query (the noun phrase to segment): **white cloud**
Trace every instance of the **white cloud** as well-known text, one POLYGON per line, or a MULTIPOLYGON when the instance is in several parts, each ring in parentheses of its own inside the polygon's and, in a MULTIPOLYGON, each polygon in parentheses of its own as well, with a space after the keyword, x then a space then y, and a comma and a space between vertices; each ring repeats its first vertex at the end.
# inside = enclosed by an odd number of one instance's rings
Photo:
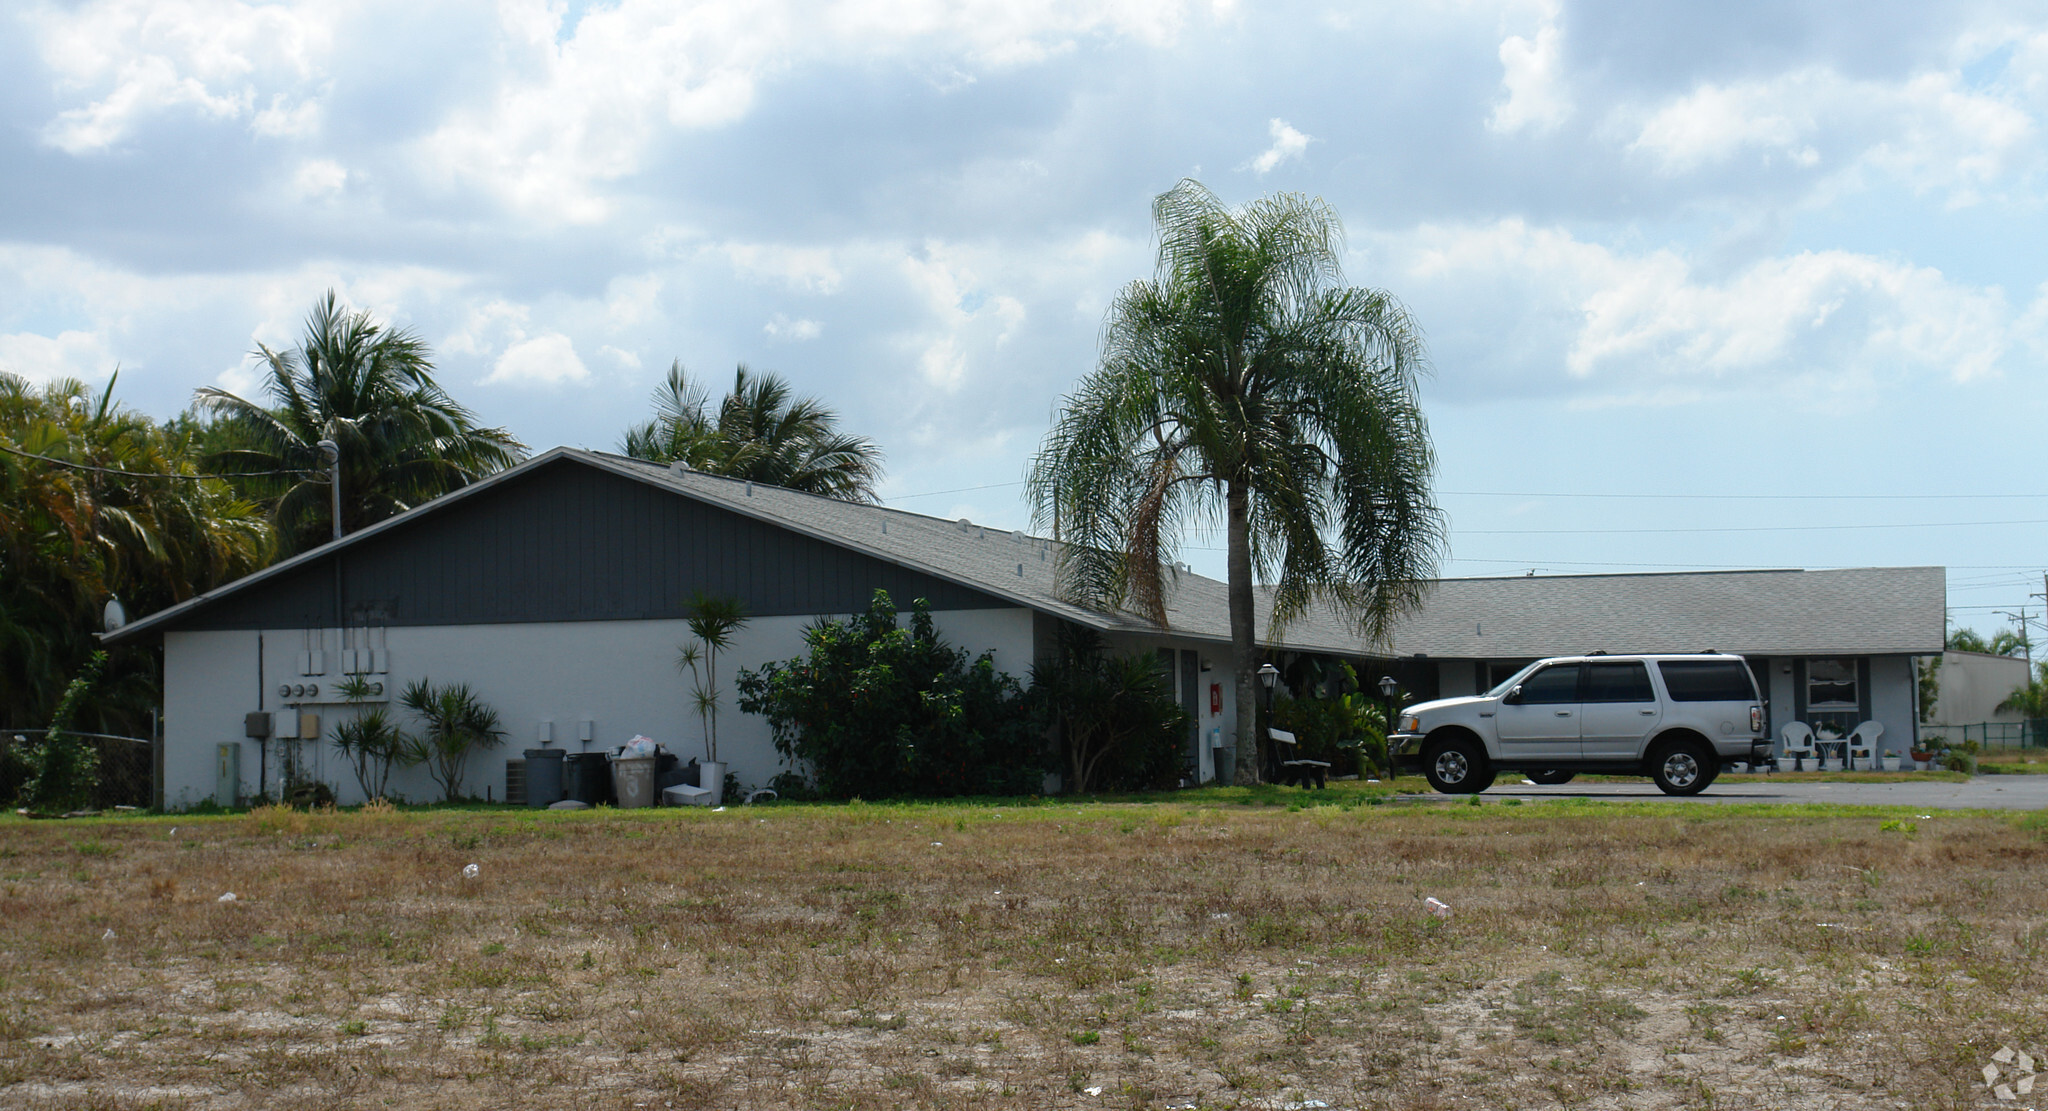
POLYGON ((347 169, 332 159, 316 158, 303 161, 293 176, 293 187, 301 198, 309 200, 325 199, 341 193, 349 177, 347 169))
POLYGON ((615 360, 623 367, 629 369, 637 369, 643 364, 640 356, 636 353, 607 344, 600 346, 599 353, 609 356, 615 360))
POLYGON ((1746 152, 1802 168, 1821 167, 1832 151, 1844 168, 1867 167, 1890 175, 1917 189, 1947 189, 1957 202, 1967 202, 2022 161, 2036 160, 2034 120, 2023 108, 1999 94, 1966 89, 1956 73, 1925 73, 1893 83, 1850 79, 1831 69, 1809 66, 1770 77, 1723 84, 1705 83, 1655 109, 1642 119, 1629 149, 1648 155, 1665 175, 1680 176, 1729 162, 1746 152))
POLYGON ((1423 229, 1397 248, 1412 279, 1439 290, 1495 281, 1506 289, 1489 295, 1497 310, 1529 321, 1551 319, 1562 329, 1534 354, 1582 383, 1578 389, 1612 397, 1679 397, 1720 388, 1852 391, 1906 375, 1964 382, 1996 375, 2008 354, 2026 339, 2031 327, 2016 318, 2000 290, 1959 284, 1933 269, 1836 249, 1768 258, 1719 281, 1700 278, 1686 258, 1670 249, 1631 255, 1513 219, 1486 225, 1423 229))
POLYGON ((589 376, 589 371, 576 353, 569 337, 558 332, 551 332, 513 344, 497 360, 490 374, 483 379, 484 383, 554 384, 585 381, 589 376))
POLYGON ((822 334, 823 326, 821 322, 809 319, 791 319, 783 313, 777 313, 764 327, 764 331, 771 339, 787 342, 799 342, 813 340, 822 334))
POLYGON ((1269 132, 1273 145, 1246 164, 1254 173, 1263 176, 1284 162, 1301 158, 1314 138, 1297 130, 1282 119, 1274 118, 1269 121, 1269 132))
POLYGON ((614 210, 604 185, 639 170, 650 147, 663 135, 725 127, 748 115, 763 83, 807 64, 856 58, 871 66, 903 64, 948 71, 950 85, 963 88, 979 70, 1014 69, 1070 52, 1085 37, 1120 37, 1162 44, 1179 32, 1184 0, 1101 5, 1075 0, 1023 5, 997 0, 883 2, 850 0, 818 6, 794 0, 629 0, 588 10, 569 28, 561 5, 541 0, 500 0, 502 49, 513 60, 480 106, 454 115, 415 145, 418 156, 443 182, 481 185, 530 215, 572 223, 598 223, 614 210))
POLYGON ((735 270, 750 278, 772 280, 798 292, 828 294, 837 292, 843 277, 834 260, 834 250, 829 247, 802 247, 778 244, 726 243, 713 248, 713 252, 725 258, 735 270))
POLYGON ((1496 103, 1486 126, 1497 132, 1510 133, 1527 128, 1539 133, 1554 130, 1571 115, 1572 104, 1561 74, 1561 34, 1555 25, 1546 25, 1538 31, 1534 40, 1514 35, 1501 42, 1498 53, 1503 72, 1501 84, 1506 97, 1496 103))
POLYGON ((83 105, 62 110, 43 129, 44 140, 74 156, 105 149, 123 141, 152 118, 184 108, 213 119, 247 119, 252 129, 265 136, 303 136, 318 127, 319 76, 343 6, 323 2, 255 4, 226 0, 99 0, 73 6, 38 4, 21 16, 62 96, 87 98, 83 105))
POLYGON ((0 368, 37 383, 68 377, 90 380, 103 379, 113 371, 115 360, 102 336, 91 332, 68 330, 51 337, 32 333, 0 334, 0 368))

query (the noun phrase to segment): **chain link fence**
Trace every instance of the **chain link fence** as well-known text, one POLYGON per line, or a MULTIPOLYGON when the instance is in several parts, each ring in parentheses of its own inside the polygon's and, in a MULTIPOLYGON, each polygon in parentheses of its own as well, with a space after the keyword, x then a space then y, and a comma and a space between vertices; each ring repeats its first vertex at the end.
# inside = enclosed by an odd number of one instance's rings
POLYGON ((2048 719, 2031 719, 2020 722, 1990 722, 1955 725, 1922 725, 1921 737, 1943 737, 1953 744, 1975 741, 1982 749, 2048 748, 2048 719))
MULTIPOLYGON (((153 744, 149 739, 110 735, 73 733, 96 748, 99 759, 99 778, 93 793, 93 808, 110 809, 116 806, 151 807, 153 800, 153 744)), ((41 741, 47 730, 43 729, 0 729, 0 804, 13 805, 28 774, 27 750, 41 741)))

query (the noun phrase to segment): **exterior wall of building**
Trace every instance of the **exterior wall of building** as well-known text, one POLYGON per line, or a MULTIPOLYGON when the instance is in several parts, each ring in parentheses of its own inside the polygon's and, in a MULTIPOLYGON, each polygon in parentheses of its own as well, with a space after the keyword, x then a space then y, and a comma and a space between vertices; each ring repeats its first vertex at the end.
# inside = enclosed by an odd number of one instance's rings
POLYGON ((1989 722, 2019 722, 2022 716, 2015 712, 1999 712, 1996 706, 2029 681, 2028 662, 2021 658, 1976 653, 1947 651, 1941 654, 1942 663, 1939 675, 1939 694, 1932 719, 1933 724, 1956 726, 1989 722))
MULTIPOLYGON (((1124 635, 1108 637, 1105 644, 1109 651, 1120 653, 1155 653, 1163 650, 1173 652, 1178 662, 1183 652, 1193 652, 1198 659, 1193 692, 1186 690, 1186 675, 1177 662, 1174 670, 1174 691, 1184 706, 1192 693, 1196 712, 1198 776, 1203 783, 1215 778, 1214 746, 1236 746, 1236 710, 1235 671, 1230 662, 1230 651, 1227 645, 1184 639, 1124 635), (1211 687, 1215 687, 1221 704, 1211 701, 1211 687)), ((1240 747, 1238 760, 1245 759, 1240 747)))
POLYGON ((1870 658, 1870 694, 1872 719, 1885 728, 1874 749, 1879 756, 1888 753, 1897 755, 1904 766, 1911 767, 1906 753, 1911 749, 1915 735, 1915 679, 1910 656, 1878 656, 1870 658))
MULTIPOLYGON (((383 631, 391 671, 382 676, 395 718, 412 725, 394 696, 411 679, 469 684, 500 716, 507 735, 503 747, 471 756, 464 780, 466 792, 504 798, 505 760, 537 745, 540 721, 552 720, 553 746, 579 752, 578 722, 593 722, 592 751, 613 749, 637 733, 652 737, 684 760, 704 757, 703 724, 689 702, 690 679, 676 670, 678 647, 690 640, 683 620, 653 620, 392 628, 383 631)), ((365 801, 351 769, 327 738, 342 715, 358 713, 330 693, 342 677, 331 658, 340 647, 338 630, 314 631, 329 658, 325 676, 300 676, 299 656, 307 647, 308 630, 174 632, 165 636, 166 719, 165 796, 167 808, 187 808, 213 796, 218 744, 242 743, 243 797, 257 796, 264 748, 243 736, 246 712, 282 710, 279 684, 318 682, 327 701, 309 701, 302 708, 320 716, 321 741, 300 745, 305 773, 331 785, 344 805, 365 801)), ((761 786, 783 769, 766 720, 737 710, 737 671, 803 654, 802 634, 814 618, 768 617, 751 620, 720 658, 719 756, 744 785, 761 786)), ((1013 609, 944 611, 933 615, 944 638, 974 655, 993 650, 996 667, 1024 679, 1032 658, 1032 611, 1013 609)), ((424 802, 438 797, 438 788, 422 767, 393 772, 391 791, 424 802)), ((282 742, 269 744, 269 785, 276 787, 282 742)))

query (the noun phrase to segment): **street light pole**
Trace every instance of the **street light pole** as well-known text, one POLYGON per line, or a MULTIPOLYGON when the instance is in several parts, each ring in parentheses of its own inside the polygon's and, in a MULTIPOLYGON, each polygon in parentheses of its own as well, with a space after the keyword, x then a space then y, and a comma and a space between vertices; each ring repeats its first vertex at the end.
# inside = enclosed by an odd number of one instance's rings
MULTIPOLYGON (((1383 746, 1391 746, 1389 739, 1396 729, 1395 720, 1395 697, 1399 689, 1399 682, 1390 675, 1386 675, 1377 683, 1385 702, 1385 715, 1383 719, 1383 746)), ((1394 777, 1391 761, 1391 752, 1389 747, 1385 754, 1387 759, 1386 771, 1390 780, 1394 777)))
MULTIPOLYGON (((1258 679, 1264 690, 1265 716, 1260 736, 1254 738, 1254 759, 1258 761, 1261 755, 1271 753, 1267 735, 1271 728, 1271 713, 1274 687, 1279 675, 1278 670, 1272 663, 1268 662, 1261 665, 1257 672, 1258 679)), ((1259 762, 1260 773, 1269 781, 1277 778, 1277 767, 1267 767, 1271 762, 1270 757, 1259 762)))
POLYGON ((338 444, 334 440, 323 439, 316 445, 328 466, 330 482, 332 539, 337 540, 342 539, 343 529, 341 513, 341 485, 340 452, 338 444))

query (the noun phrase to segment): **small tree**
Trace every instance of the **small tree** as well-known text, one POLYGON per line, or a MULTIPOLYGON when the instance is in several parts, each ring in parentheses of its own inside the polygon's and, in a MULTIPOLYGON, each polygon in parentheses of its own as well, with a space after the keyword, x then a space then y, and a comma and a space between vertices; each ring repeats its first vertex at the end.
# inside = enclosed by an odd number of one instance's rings
POLYGON ((407 759, 427 765, 431 777, 443 788, 445 801, 457 799, 468 755, 476 748, 497 748, 505 736, 498 713, 484 704, 466 684, 452 684, 436 688, 424 677, 409 684, 402 693, 400 703, 422 719, 426 730, 407 745, 407 759))
POLYGON ((337 725, 334 731, 333 742, 349 761, 366 798, 370 801, 386 797, 388 779, 394 763, 409 763, 415 749, 415 740, 393 723, 384 707, 379 706, 337 725))
POLYGON ((98 751, 84 739, 70 735, 74 720, 106 669, 108 657, 104 651, 95 651, 68 686, 53 715, 52 721, 40 744, 31 747, 25 756, 28 772, 19 797, 24 808, 39 812, 64 812, 89 807, 98 781, 98 751))
POLYGON ((1191 723, 1172 695, 1169 674, 1156 657, 1140 654, 1116 655, 1108 654, 1095 630, 1063 624, 1056 633, 1054 659, 1033 665, 1030 695, 1038 720, 1055 734, 1068 772, 1068 788, 1077 794, 1106 789, 1146 789, 1171 785, 1179 772, 1180 752, 1191 723))
POLYGON ((698 643, 681 646, 677 663, 679 670, 687 669, 693 678, 693 701, 704 725, 707 762, 718 762, 716 723, 720 693, 717 686, 717 662, 719 652, 729 647, 734 634, 748 622, 742 605, 736 598, 713 596, 698 592, 686 608, 686 624, 698 643))

